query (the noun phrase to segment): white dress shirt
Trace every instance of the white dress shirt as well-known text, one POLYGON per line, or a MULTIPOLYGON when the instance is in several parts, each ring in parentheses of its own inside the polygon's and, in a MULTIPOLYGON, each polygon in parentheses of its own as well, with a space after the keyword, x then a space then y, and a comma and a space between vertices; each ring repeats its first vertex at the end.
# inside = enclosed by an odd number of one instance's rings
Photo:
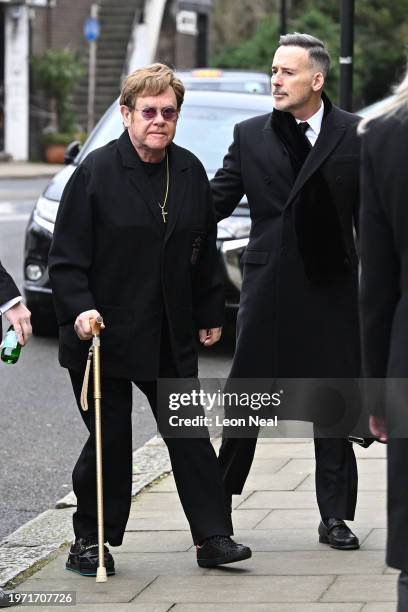
POLYGON ((1 305, 0 306, 0 315, 2 315, 13 306, 21 301, 22 301, 22 296, 20 296, 13 298, 14 299, 8 301, 1 305))
MULTIPOLYGON (((309 141, 312 146, 315 144, 321 129, 322 122, 324 113, 324 104, 322 99, 321 105, 318 111, 307 120, 309 126, 305 134, 309 141)), ((296 119, 296 122, 299 124, 304 121, 296 119)))

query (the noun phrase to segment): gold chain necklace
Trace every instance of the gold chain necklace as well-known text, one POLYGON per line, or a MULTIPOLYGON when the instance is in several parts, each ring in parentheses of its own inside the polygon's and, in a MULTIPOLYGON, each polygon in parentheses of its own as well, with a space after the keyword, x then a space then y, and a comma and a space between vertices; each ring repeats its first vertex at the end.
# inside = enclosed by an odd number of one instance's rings
POLYGON ((168 213, 166 210, 169 188, 169 169, 168 156, 167 147, 166 149, 166 191, 164 200, 162 204, 158 202, 159 207, 160 207, 163 219, 163 222, 165 223, 167 222, 166 215, 167 217, 168 213))

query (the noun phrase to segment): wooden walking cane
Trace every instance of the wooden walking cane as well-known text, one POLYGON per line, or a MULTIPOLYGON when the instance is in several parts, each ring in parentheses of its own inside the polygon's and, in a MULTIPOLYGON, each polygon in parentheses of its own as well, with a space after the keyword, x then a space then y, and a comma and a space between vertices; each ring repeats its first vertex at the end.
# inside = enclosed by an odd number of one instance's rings
POLYGON ((103 495, 103 471, 102 448, 101 404, 100 356, 100 333, 103 320, 101 316, 94 319, 90 319, 90 324, 93 337, 92 341, 93 355, 93 372, 94 394, 95 416, 96 461, 97 497, 97 517, 98 539, 98 565, 96 579, 96 583, 107 582, 107 573, 104 564, 104 518, 103 495))

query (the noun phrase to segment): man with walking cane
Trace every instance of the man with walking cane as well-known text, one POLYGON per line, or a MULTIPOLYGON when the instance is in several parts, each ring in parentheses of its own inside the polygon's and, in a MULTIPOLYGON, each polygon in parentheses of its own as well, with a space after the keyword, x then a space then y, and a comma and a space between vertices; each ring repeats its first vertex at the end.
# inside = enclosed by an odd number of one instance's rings
MULTIPOLYGON (((220 339, 224 305, 222 281, 217 276, 216 225, 207 177, 202 165, 194 155, 172 143, 184 95, 184 86, 166 65, 154 64, 135 71, 125 79, 120 98, 120 108, 125 129, 120 138, 91 153, 75 171, 63 194, 50 253, 49 267, 60 331, 60 364, 68 369, 76 398, 79 406, 91 331, 90 319, 103 316, 101 340, 101 378, 104 472, 104 540, 113 546, 121 545, 130 509, 132 473, 131 408, 132 381, 146 394, 153 412, 157 418, 157 378, 189 378, 197 376, 196 336, 207 347, 220 339)), ((197 548, 197 563, 209 567, 250 558, 251 550, 231 540, 232 526, 215 453, 208 438, 166 439, 178 492, 197 548)), ((95 458, 95 429, 90 395, 89 410, 81 413, 90 434, 73 472, 73 483, 78 503, 73 519, 76 539, 69 553, 67 568, 83 575, 95 575, 98 561, 97 536, 95 458)), ((108 574, 115 573, 113 558, 106 547, 104 563, 108 574)))

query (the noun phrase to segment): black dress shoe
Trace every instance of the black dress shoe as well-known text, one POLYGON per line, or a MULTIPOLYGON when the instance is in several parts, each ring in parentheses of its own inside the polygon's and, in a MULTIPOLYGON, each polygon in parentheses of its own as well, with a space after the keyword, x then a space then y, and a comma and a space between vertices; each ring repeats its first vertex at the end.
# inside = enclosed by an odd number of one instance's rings
POLYGON ((9 594, 5 592, 0 590, 0 608, 10 607, 12 604, 9 597, 9 594))
POLYGON ((212 536, 212 537, 205 539, 201 546, 197 546, 197 562, 200 567, 214 567, 220 565, 232 563, 250 558, 252 556, 252 552, 249 547, 236 543, 228 536, 212 536))
POLYGON ((8 593, 4 591, 0 590, 0 608, 6 608, 13 606, 18 605, 21 603, 19 601, 15 601, 12 597, 13 595, 14 597, 18 594, 16 592, 8 593))
POLYGON ((319 537, 319 542, 328 544, 333 548, 343 550, 359 549, 359 541, 356 535, 348 527, 343 520, 334 518, 328 518, 321 522, 318 529, 319 537))
MULTIPOLYGON (((97 538, 93 537, 86 538, 77 538, 71 547, 66 564, 66 569, 76 572, 83 576, 96 576, 98 565, 98 547, 97 538)), ((114 575, 115 573, 114 560, 107 547, 104 545, 104 565, 106 569, 107 575, 114 575)))

